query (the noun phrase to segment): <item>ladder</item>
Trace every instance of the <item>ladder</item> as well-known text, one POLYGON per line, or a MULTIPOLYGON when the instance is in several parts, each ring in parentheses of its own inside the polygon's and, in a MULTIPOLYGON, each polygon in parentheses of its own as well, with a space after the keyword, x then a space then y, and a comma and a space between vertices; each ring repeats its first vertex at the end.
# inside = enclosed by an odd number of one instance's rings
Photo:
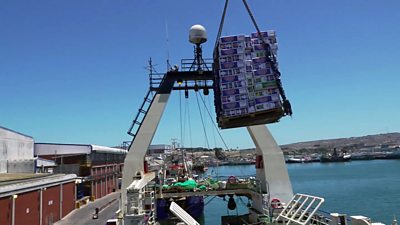
POLYGON ((140 107, 127 133, 133 137, 132 143, 133 142, 141 126, 143 121, 146 116, 149 109, 149 108, 153 102, 155 94, 150 88, 146 95, 143 102, 140 107))

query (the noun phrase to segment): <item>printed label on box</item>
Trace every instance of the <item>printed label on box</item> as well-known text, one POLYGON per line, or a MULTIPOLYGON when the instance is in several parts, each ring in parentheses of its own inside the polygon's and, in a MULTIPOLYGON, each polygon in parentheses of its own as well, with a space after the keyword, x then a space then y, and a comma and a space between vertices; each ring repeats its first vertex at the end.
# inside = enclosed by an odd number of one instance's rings
POLYGON ((230 96, 242 94, 246 94, 247 93, 247 89, 245 88, 234 88, 236 89, 232 89, 222 90, 222 96, 230 96))
POLYGON ((262 96, 264 97, 260 97, 255 99, 255 103, 258 104, 263 103, 270 102, 272 101, 272 97, 270 96, 262 96))
POLYGON ((239 108, 239 103, 237 102, 230 102, 232 103, 228 103, 222 104, 222 108, 225 109, 234 109, 239 108))
POLYGON ((267 63, 268 61, 269 60, 265 57, 256 57, 258 58, 253 58, 252 61, 254 63, 260 63, 258 64, 263 63, 267 63))
POLYGON ((246 85, 246 81, 237 81, 235 82, 228 82, 224 84, 221 84, 221 90, 224 90, 238 88, 244 88, 248 85, 246 85))
POLYGON ((235 35, 231 36, 225 36, 220 38, 220 43, 235 42, 240 41, 244 41, 246 40, 246 36, 244 35, 235 35))
POLYGON ((271 68, 271 65, 268 63, 253 63, 253 66, 254 70, 259 70, 264 69, 271 68))
POLYGON ((221 84, 226 84, 224 83, 239 81, 239 77, 234 75, 235 76, 226 76, 220 77, 220 80, 221 84))
POLYGON ((226 96, 222 96, 221 98, 221 102, 224 103, 234 102, 245 101, 247 102, 248 101, 248 97, 247 94, 238 94, 240 95, 226 96))
POLYGON ((262 76, 258 76, 254 78, 255 83, 259 83, 266 82, 274 81, 276 80, 274 75, 260 75, 262 76))
POLYGON ((223 43, 219 44, 219 48, 220 50, 229 49, 242 49, 244 52, 244 50, 246 47, 246 43, 244 42, 234 42, 230 43, 223 43))
POLYGON ((228 62, 220 63, 220 68, 223 69, 230 69, 244 67, 244 63, 243 61, 239 61, 237 62, 228 62))
POLYGON ((238 89, 228 89, 226 90, 222 90, 222 96, 231 96, 235 95, 240 94, 238 89))
POLYGON ((241 54, 237 54, 235 55, 228 55, 219 57, 219 59, 220 63, 229 62, 235 62, 240 61, 251 60, 251 55, 241 54))
POLYGON ((244 79, 245 69, 243 68, 232 68, 234 69, 220 70, 219 69, 219 74, 221 77, 226 76, 239 75, 237 76, 241 75, 243 76, 243 80, 244 79))
MULTIPOLYGON (((271 30, 267 30, 269 31, 264 31, 260 32, 261 36, 265 38, 267 37, 271 37, 276 36, 276 35, 275 31, 271 30)), ((259 36, 258 32, 255 32, 251 33, 251 38, 258 38, 259 36)))
POLYGON ((272 72, 271 66, 269 65, 266 67, 268 68, 256 70, 253 71, 254 76, 263 76, 270 75, 274 74, 272 72))
POLYGON ((252 54, 252 58, 261 57, 265 57, 267 55, 265 50, 261 51, 253 51, 252 54))
POLYGON ((220 49, 220 51, 219 52, 221 56, 234 55, 239 54, 243 54, 245 53, 245 49, 220 49))
POLYGON ((222 107, 224 109, 234 109, 247 107, 247 102, 243 100, 243 101, 232 102, 223 104, 222 107))

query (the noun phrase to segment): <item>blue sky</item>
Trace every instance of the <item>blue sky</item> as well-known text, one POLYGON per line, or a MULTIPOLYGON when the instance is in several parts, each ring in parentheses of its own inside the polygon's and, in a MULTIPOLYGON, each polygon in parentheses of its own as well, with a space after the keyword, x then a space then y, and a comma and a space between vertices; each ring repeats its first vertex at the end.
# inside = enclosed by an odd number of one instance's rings
MULTIPOLYGON (((0 125, 33 136, 37 142, 84 143, 112 146, 131 139, 126 132, 148 88, 148 79, 145 67, 150 56, 160 72, 165 71, 165 62, 168 48, 171 64, 179 64, 181 58, 192 57, 193 46, 187 42, 190 25, 201 24, 207 28, 209 40, 203 47, 205 56, 210 58, 224 2, 212 0, 196 1, 99 0, 75 1, 48 0, 36 1, 1 0, 0 8, 0 125), (166 23, 168 27, 169 44, 167 49, 166 38, 166 23)), ((285 118, 269 127, 279 144, 319 139, 356 136, 400 131, 399 106, 400 88, 400 0, 338 0, 334 1, 320 0, 291 1, 287 0, 254 0, 249 3, 262 30, 272 29, 277 31, 279 46, 278 56, 284 88, 292 104, 294 112, 293 118, 285 118)), ((152 143, 170 143, 171 138, 180 138, 179 111, 179 93, 175 93, 171 99, 152 143)), ((222 35, 250 34, 254 29, 241 1, 231 1, 222 35)), ((186 146, 206 146, 195 97, 192 92, 188 106, 191 113, 191 142, 187 131, 183 141, 186 146)), ((245 128, 220 131, 230 148, 254 147, 245 128)), ((206 125, 210 147, 223 146, 207 117, 206 125)), ((207 101, 213 102, 212 94, 207 101)), ((182 101, 183 109, 186 103, 182 101)))

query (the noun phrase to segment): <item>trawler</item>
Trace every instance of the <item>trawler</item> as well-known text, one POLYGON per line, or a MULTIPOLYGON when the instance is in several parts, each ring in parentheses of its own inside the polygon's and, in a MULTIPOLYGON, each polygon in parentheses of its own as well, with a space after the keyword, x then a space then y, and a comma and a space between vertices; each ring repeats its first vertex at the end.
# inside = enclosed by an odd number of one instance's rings
POLYGON ((221 32, 228 1, 226 1, 212 60, 203 59, 201 44, 207 41, 206 29, 200 25, 193 26, 189 33, 189 41, 194 45, 194 59, 182 60, 181 67, 173 67, 164 74, 157 74, 150 70, 150 88, 128 133, 133 137, 124 165, 121 195, 117 217, 118 223, 123 225, 158 224, 170 213, 178 220, 177 224, 197 225, 196 216, 184 205, 179 203, 181 199, 202 198, 206 196, 217 196, 229 199, 227 205, 230 210, 237 208, 234 196, 244 196, 249 199, 248 213, 241 215, 221 216, 222 225, 263 224, 292 224, 305 225, 309 224, 336 225, 376 225, 381 223, 372 223, 370 218, 358 215, 349 217, 345 214, 335 213, 326 214, 318 211, 324 202, 324 198, 303 194, 294 194, 287 170, 283 153, 265 124, 278 122, 281 118, 292 114, 290 104, 283 91, 276 59, 275 33, 260 31, 245 0, 242 0, 255 26, 257 32, 249 36, 239 36, 221 37, 221 32), (214 92, 218 127, 222 129, 237 127, 245 127, 256 147, 255 177, 239 178, 232 176, 225 180, 213 180, 200 184, 189 176, 180 180, 187 188, 180 187, 173 190, 167 190, 159 185, 159 172, 149 171, 144 161, 147 150, 153 138, 172 91, 183 90, 186 97, 191 89, 196 92, 202 90, 204 95, 208 95, 211 88, 214 92), (241 95, 244 91, 247 97, 245 104, 241 105, 242 98, 231 100, 232 95, 241 95), (242 81, 242 77, 249 74, 251 79, 242 81), (264 78, 257 81, 258 75, 264 78), (250 60, 245 60, 249 56, 250 60))

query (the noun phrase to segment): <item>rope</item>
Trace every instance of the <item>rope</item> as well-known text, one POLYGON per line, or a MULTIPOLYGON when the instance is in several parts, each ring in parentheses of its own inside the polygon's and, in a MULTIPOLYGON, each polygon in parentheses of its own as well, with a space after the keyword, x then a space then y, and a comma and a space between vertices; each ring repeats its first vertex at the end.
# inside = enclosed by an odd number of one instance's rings
POLYGON ((276 59, 275 55, 271 52, 269 44, 265 42, 264 38, 262 37, 261 32, 253 14, 250 9, 249 5, 248 5, 246 0, 242 0, 243 3, 253 23, 253 24, 257 31, 258 35, 258 37, 262 42, 266 50, 268 58, 266 56, 268 63, 270 63, 275 76, 276 82, 278 89, 283 101, 282 105, 285 113, 287 115, 292 116, 293 112, 292 113, 291 105, 284 92, 280 78, 281 74, 277 67, 276 59))
POLYGON ((184 145, 183 135, 182 120, 182 108, 181 104, 182 106, 181 101, 182 101, 181 94, 181 90, 179 90, 179 106, 180 122, 180 133, 181 147, 185 146, 184 145))
POLYGON ((217 57, 216 54, 218 51, 217 52, 218 47, 218 43, 221 36, 224 22, 225 18, 228 5, 229 1, 230 0, 226 0, 225 3, 224 7, 223 12, 220 23, 217 36, 216 41, 214 47, 214 60, 217 57))
MULTIPOLYGON (((207 112, 212 122, 213 120, 213 123, 212 123, 217 131, 218 134, 226 149, 226 150, 230 150, 229 149, 227 145, 220 132, 219 131, 218 126, 217 128, 215 121, 214 123, 213 118, 208 108, 206 106, 207 112)), ((201 97, 203 96, 200 96, 203 103, 205 106, 205 102, 203 98, 201 97)))
POLYGON ((190 113, 190 109, 188 105, 188 100, 186 100, 186 104, 187 110, 188 114, 187 112, 188 118, 189 134, 190 147, 192 148, 193 146, 192 140, 191 125, 190 113))
POLYGON ((202 124, 204 134, 208 150, 210 148, 209 145, 209 144, 206 131, 203 118, 201 111, 201 110, 198 98, 198 94, 196 91, 196 98, 199 111, 202 124))
MULTIPOLYGON (((213 129, 212 128, 212 132, 214 144, 214 148, 217 148, 216 138, 215 134, 215 130, 213 129)), ((210 99, 211 98, 207 97, 208 103, 208 107, 211 108, 211 104, 210 99)), ((211 118, 211 123, 213 124, 214 122, 211 118)), ((208 110, 207 107, 206 109, 208 110)))
POLYGON ((253 24, 255 27, 259 35, 259 37, 261 33, 259 28, 253 15, 250 9, 249 5, 248 5, 246 0, 242 0, 243 4, 244 4, 247 11, 253 23, 253 24))

